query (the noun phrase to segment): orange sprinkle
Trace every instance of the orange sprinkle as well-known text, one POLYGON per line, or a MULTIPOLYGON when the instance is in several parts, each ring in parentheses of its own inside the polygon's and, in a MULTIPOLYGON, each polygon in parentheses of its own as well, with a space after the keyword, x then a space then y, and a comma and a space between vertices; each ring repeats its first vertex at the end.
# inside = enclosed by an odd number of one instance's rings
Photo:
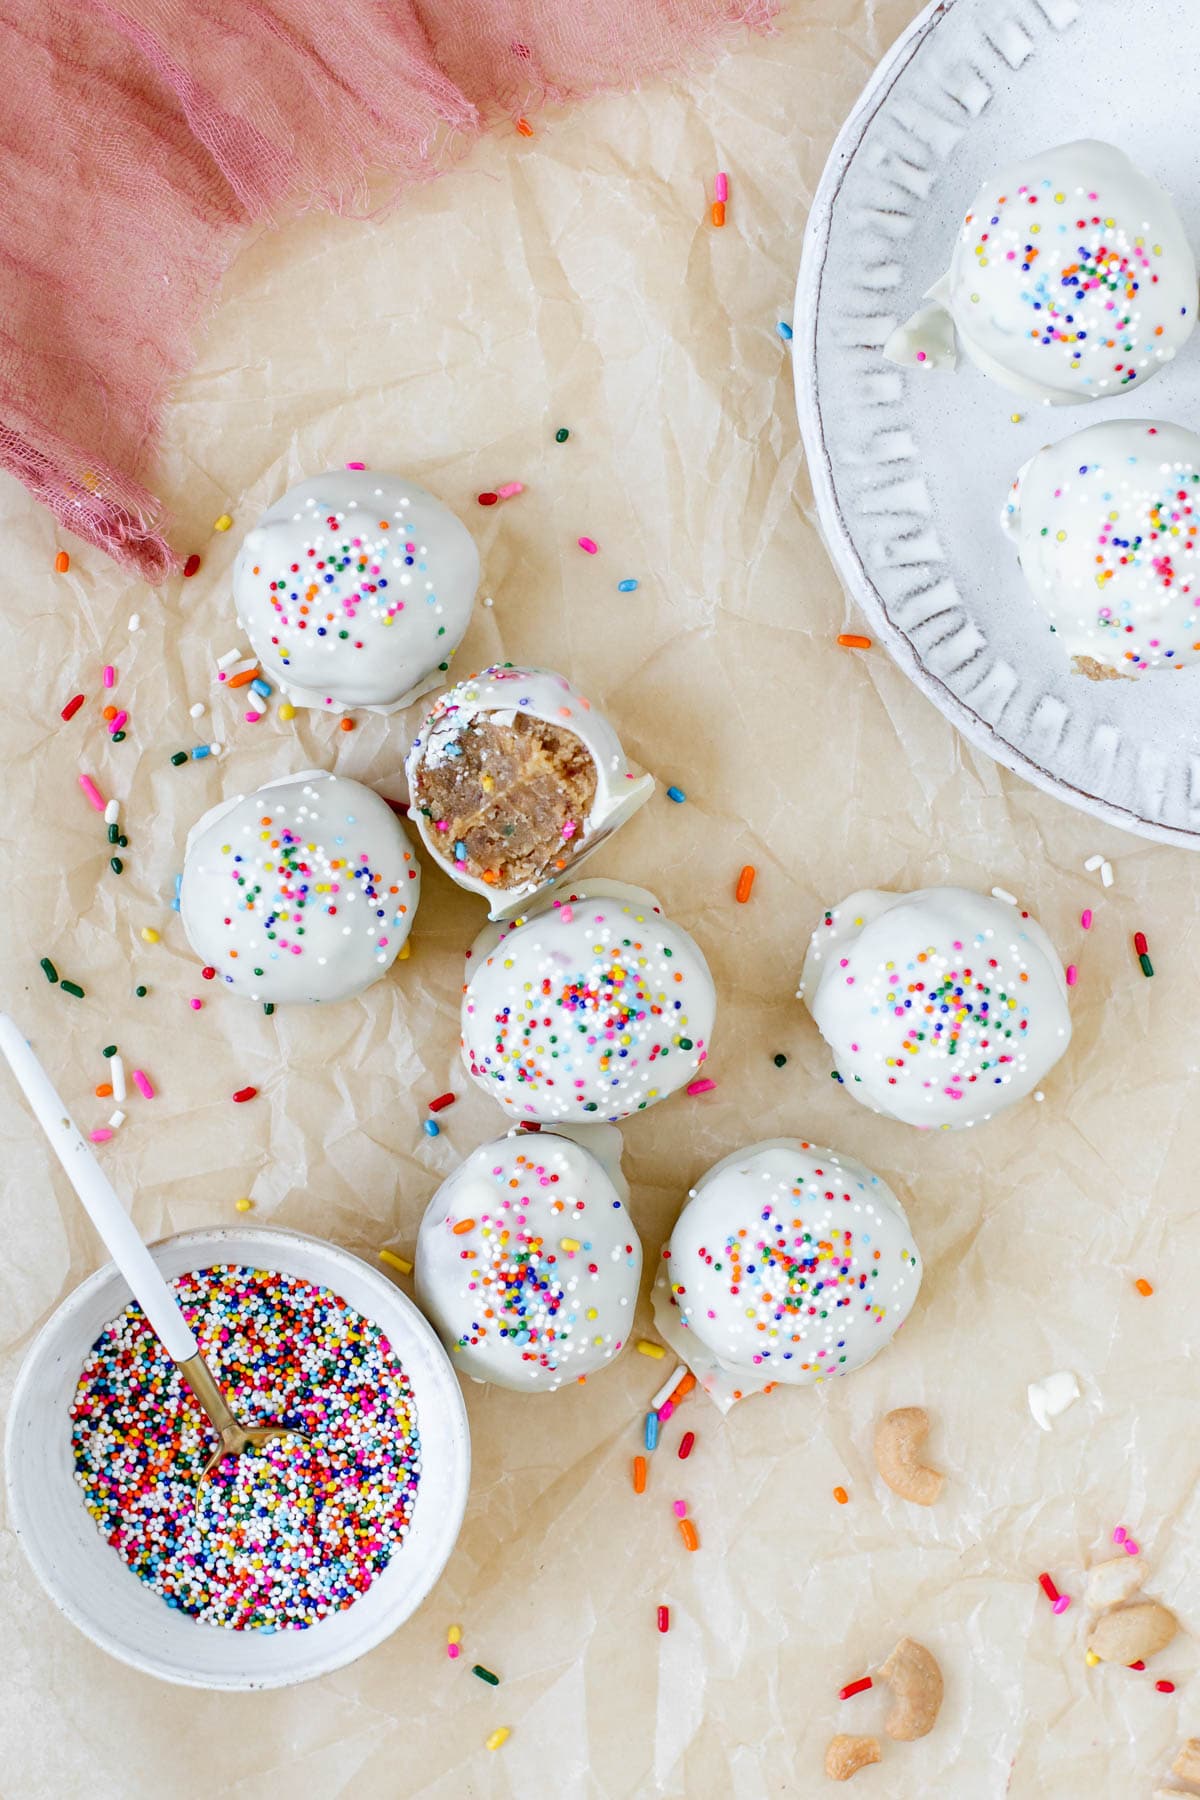
POLYGON ((56 556, 54 566, 57 573, 64 574, 70 570, 70 555, 65 551, 60 551, 56 556))
POLYGON ((873 640, 868 636, 857 634, 848 633, 838 635, 837 640, 838 646, 856 649, 870 649, 873 645, 873 640))
POLYGON ((725 223, 725 203, 721 201, 713 201, 711 209, 711 219, 714 227, 722 227, 725 223))
POLYGON ((679 1532, 686 1548, 689 1552, 696 1551, 699 1547, 699 1540, 695 1525, 690 1519, 685 1518, 679 1522, 679 1532))
POLYGON ((691 1372, 687 1370, 669 1397, 671 1405, 677 1405, 687 1396, 696 1385, 696 1378, 691 1372))
POLYGON ((1148 1297, 1154 1293, 1154 1289, 1151 1283, 1144 1278, 1138 1278, 1134 1284, 1137 1291, 1144 1296, 1148 1297))
POLYGON ((227 685, 231 688, 239 688, 249 684, 261 676, 261 671, 257 668, 244 670, 239 673, 229 677, 227 685))
POLYGON ((522 116, 516 120, 516 129, 520 135, 531 138, 534 134, 533 128, 530 124, 527 119, 522 116))
POLYGON ((96 1096, 102 1098, 112 1097, 113 1089, 111 1084, 103 1083, 96 1086, 95 1091, 96 1096))
POLYGON ((352 732, 355 728, 354 720, 347 718, 343 718, 339 723, 339 728, 344 732, 352 732))
POLYGON ((846 1490, 840 1486, 836 1486, 833 1490, 833 1496, 838 1505, 844 1505, 848 1503, 848 1495, 846 1490))
POLYGON ((117 709, 114 705, 108 705, 103 710, 102 716, 106 721, 110 721, 116 717, 117 709))
POLYGON ((476 1221, 473 1219, 467 1219, 456 1222, 452 1228, 453 1235, 463 1235, 475 1228, 476 1221))
POLYGON ((635 1493, 641 1494, 645 1491, 647 1476, 647 1465, 645 1456, 638 1455, 633 1460, 633 1485, 635 1493))
POLYGON ((756 868, 752 865, 745 865, 739 875, 735 891, 735 898, 738 903, 744 904, 749 900, 756 876, 756 868))

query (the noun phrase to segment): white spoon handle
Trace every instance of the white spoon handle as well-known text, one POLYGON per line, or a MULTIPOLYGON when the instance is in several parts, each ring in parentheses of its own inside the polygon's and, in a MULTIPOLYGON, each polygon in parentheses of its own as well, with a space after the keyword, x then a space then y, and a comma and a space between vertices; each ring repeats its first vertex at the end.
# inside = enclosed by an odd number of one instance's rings
POLYGON ((168 1286, 120 1200, 27 1041, 9 1014, 0 1013, 0 1048, 77 1195, 159 1339, 173 1360, 181 1363, 198 1354, 198 1345, 168 1286))

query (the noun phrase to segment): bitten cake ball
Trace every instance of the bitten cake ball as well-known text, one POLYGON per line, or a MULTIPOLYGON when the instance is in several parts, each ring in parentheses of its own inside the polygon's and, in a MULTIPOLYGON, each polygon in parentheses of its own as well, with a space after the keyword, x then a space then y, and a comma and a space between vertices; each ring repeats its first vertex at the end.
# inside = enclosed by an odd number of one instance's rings
POLYGON ((467 628, 479 579, 479 555, 469 531, 440 501, 406 478, 370 470, 346 470, 316 476, 289 490, 248 534, 235 564, 233 583, 237 613, 263 669, 300 705, 339 711, 350 707, 393 712, 439 681, 467 628))
POLYGON ((188 837, 180 895, 181 922, 194 952, 235 993, 272 1003, 338 1001, 357 995, 384 974, 408 937, 420 894, 419 866, 397 817, 377 794, 352 779, 309 770, 211 808, 193 827, 188 837))
POLYGON ((434 1194, 420 1227, 415 1264, 416 1295, 462 1373, 516 1390, 546 1392, 585 1378, 612 1361, 625 1345, 632 1327, 642 1263, 641 1243, 624 1205, 629 1193, 615 1161, 613 1177, 592 1151, 558 1133, 518 1131, 478 1148, 434 1194))
POLYGON ((1101 676, 1110 669, 1131 675, 1158 668, 1181 668, 1200 659, 1200 435, 1167 422, 1113 419, 1086 428, 1039 452, 1019 471, 1001 520, 1016 546, 1023 574, 1035 601, 1064 649, 1084 673, 1101 676))
POLYGON ((952 1129, 980 1123, 1032 1092, 1066 1050, 1071 1034, 1064 970, 1051 942, 1031 915, 1000 899, 958 888, 934 888, 903 895, 866 889, 826 912, 811 938, 799 992, 836 1059, 836 1074, 853 1097, 876 1111, 922 1128, 952 1129))
POLYGON ((577 865, 639 808, 653 791, 654 779, 631 766, 611 725, 565 677, 549 671, 507 666, 489 668, 442 695, 415 739, 406 762, 413 817, 428 850, 460 885, 488 898, 492 917, 506 916, 577 865))
POLYGON ((599 880, 582 883, 526 919, 487 927, 468 954, 462 1010, 462 1054, 469 1072, 500 1104, 523 1119, 545 1122, 622 1119, 669 1096, 694 1077, 708 1053, 716 1005, 713 982, 702 952, 687 933, 664 917, 653 897, 640 890, 599 880))
POLYGON ((1085 139, 1040 153, 1011 166, 982 185, 965 216, 947 273, 927 293, 932 303, 894 333, 883 352, 894 361, 946 367, 945 324, 936 311, 949 315, 961 347, 981 369, 1005 387, 1033 400, 1066 405, 1125 393, 1164 366, 1187 341, 1196 319, 1197 289, 1196 263, 1175 209, 1167 194, 1111 145, 1085 139))
POLYGON ((854 1372, 880 1352, 904 1323, 915 1302, 922 1276, 921 1261, 901 1203, 885 1182, 852 1157, 792 1138, 763 1141, 718 1162, 697 1182, 665 1248, 653 1295, 656 1325, 715 1400, 724 1405, 771 1384, 808 1385, 854 1372))

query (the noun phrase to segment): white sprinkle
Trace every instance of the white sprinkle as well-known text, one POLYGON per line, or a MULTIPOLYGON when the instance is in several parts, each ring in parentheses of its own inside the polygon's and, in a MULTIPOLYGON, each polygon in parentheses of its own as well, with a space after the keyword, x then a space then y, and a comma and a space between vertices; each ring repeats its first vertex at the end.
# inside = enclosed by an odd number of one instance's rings
POLYGON ((493 597, 489 596, 484 598, 483 603, 484 606, 490 608, 494 606, 494 601, 493 597))
POLYGON ((1029 1384, 1027 1391, 1028 1402, 1035 1421, 1043 1431, 1051 1430, 1050 1420, 1065 1412, 1080 1396, 1080 1387, 1076 1377, 1071 1371, 1060 1371, 1051 1374, 1037 1382, 1029 1384))
POLYGON ((1092 873, 1099 869, 1104 861, 1104 857, 1099 853, 1088 858, 1085 862, 1083 866, 1086 872, 1092 873))
POLYGON ((1112 887, 1114 880, 1114 876, 1112 866, 1108 861, 1103 861, 1100 870, 1102 884, 1105 888, 1112 887))
POLYGON ((217 664, 218 669, 224 669, 241 658, 243 654, 240 647, 235 647, 218 659, 217 664))
POLYGON ((648 1410, 656 1412, 667 1400, 685 1373, 684 1365, 679 1364, 673 1373, 649 1402, 648 1410))
POLYGON ((202 717, 206 709, 204 703, 198 702, 189 707, 189 716, 194 719, 202 717))
POLYGON ((991 891, 992 896, 1015 907, 1017 903, 1016 897, 1008 891, 1000 887, 993 887, 991 891))
POLYGON ((223 749, 223 745, 218 742, 214 742, 209 745, 210 755, 214 757, 219 757, 222 753, 223 749))
POLYGON ((125 1112, 118 1109, 112 1113, 108 1121, 109 1128, 116 1130, 124 1123, 126 1116, 125 1112))
POLYGON ((128 628, 130 632, 136 632, 140 627, 140 614, 135 612, 130 617, 128 621, 128 628))
POLYGON ((113 1098, 118 1104, 124 1102, 127 1097, 126 1075, 122 1058, 119 1053, 108 1059, 109 1076, 113 1090, 113 1098))
POLYGON ((119 817, 120 803, 116 798, 108 800, 104 810, 104 820, 106 824, 114 824, 118 822, 119 817))
POLYGON ((1041 1103, 1044 1102, 1045 1096, 1043 1091, 1037 1090, 1034 1095, 1035 1102, 1041 1103))

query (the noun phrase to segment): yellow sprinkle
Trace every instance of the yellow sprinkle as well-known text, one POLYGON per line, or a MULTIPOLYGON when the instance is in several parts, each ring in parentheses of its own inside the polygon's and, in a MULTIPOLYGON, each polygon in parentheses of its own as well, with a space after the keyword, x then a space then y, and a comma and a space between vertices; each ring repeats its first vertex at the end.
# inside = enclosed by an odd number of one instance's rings
POLYGON ((279 719, 286 722, 294 718, 296 709, 294 705, 285 701, 277 708, 277 715, 279 719))
POLYGON ((486 774, 481 777, 481 786, 484 792, 491 793, 494 788, 494 779, 489 775, 486 774))
POLYGON ((1015 412, 1010 415, 1010 421, 1014 423, 1021 422, 1023 415, 1017 412, 1015 412))
MULTIPOLYGON (((398 1270, 401 1274, 408 1275, 412 1273, 413 1267, 412 1263, 389 1250, 385 1248, 379 1250, 378 1254, 381 1260, 398 1270)), ((457 1637, 452 1637, 450 1641, 457 1642, 457 1637)))
POLYGON ((148 926, 141 928, 140 937, 146 942, 152 944, 160 941, 160 933, 156 930, 148 926))
POLYGON ((223 513, 214 522, 213 529, 218 532, 226 532, 232 527, 233 521, 232 517, 227 513, 223 513))
POLYGON ((498 1750, 506 1741, 510 1735, 510 1728, 502 1727, 494 1731, 486 1740, 486 1748, 490 1751, 498 1750))
POLYGON ((412 955, 411 944, 407 939, 400 949, 397 955, 397 960, 406 960, 412 955))
POLYGON ((560 1242, 560 1248, 568 1252, 578 1252, 581 1248, 581 1242, 572 1238, 563 1238, 560 1242))
POLYGON ((1089 1650, 1086 1654, 1085 1661, 1088 1666, 1095 1666, 1099 1664, 1102 1659, 1094 1652, 1089 1650))
POLYGON ((448 1628, 447 1635, 447 1642, 451 1644, 457 1644, 461 1641, 462 1631, 460 1625, 453 1625, 448 1628))
POLYGON ((235 1203, 235 1209, 240 1212, 244 1213, 252 1209, 253 1205, 253 1200, 247 1197, 241 1197, 235 1203))
POLYGON ((636 1347, 639 1353, 655 1359, 662 1359, 665 1355, 665 1348, 647 1340, 640 1340, 636 1347))

